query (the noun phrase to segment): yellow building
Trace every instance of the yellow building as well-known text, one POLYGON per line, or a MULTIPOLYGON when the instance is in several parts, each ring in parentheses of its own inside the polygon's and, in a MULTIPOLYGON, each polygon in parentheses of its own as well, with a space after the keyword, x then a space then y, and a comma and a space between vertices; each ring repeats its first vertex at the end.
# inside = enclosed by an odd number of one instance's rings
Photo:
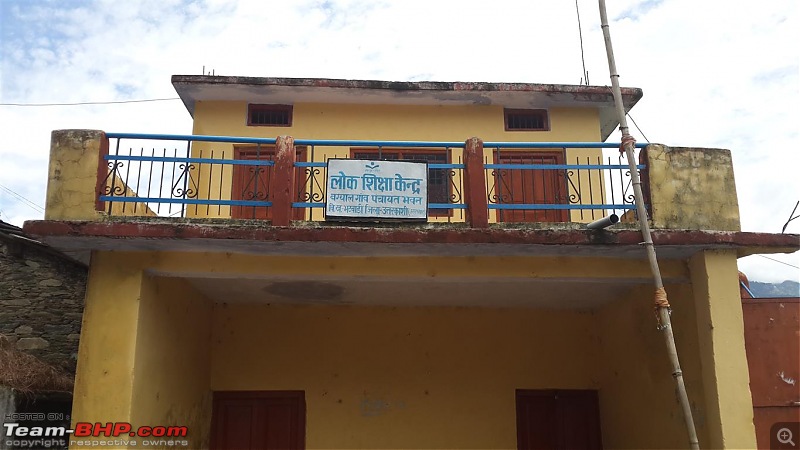
MULTIPOLYGON (((161 447, 232 448, 683 448, 688 441, 665 349, 652 312, 652 286, 639 231, 630 222, 632 205, 627 167, 605 141, 617 126, 608 87, 496 83, 451 83, 177 76, 172 82, 194 120, 193 136, 155 136, 66 129, 53 134, 45 221, 26 222, 25 231, 91 262, 72 416, 76 422, 186 427, 189 434, 156 444, 161 447), (369 167, 405 160, 425 182, 416 220, 402 213, 413 196, 403 184, 363 194, 336 194, 332 160, 369 167), (623 215, 623 223, 609 229, 587 230, 584 224, 611 214, 623 215), (366 203, 335 210, 331 205, 361 196, 366 203)), ((639 156, 655 243, 673 311, 674 334, 702 448, 754 448, 755 441, 736 264, 738 256, 798 250, 798 236, 740 232, 730 151, 647 145, 639 156)), ((623 89, 627 110, 641 97, 640 89, 623 89)), ((366 186, 368 171, 352 180, 366 186)))

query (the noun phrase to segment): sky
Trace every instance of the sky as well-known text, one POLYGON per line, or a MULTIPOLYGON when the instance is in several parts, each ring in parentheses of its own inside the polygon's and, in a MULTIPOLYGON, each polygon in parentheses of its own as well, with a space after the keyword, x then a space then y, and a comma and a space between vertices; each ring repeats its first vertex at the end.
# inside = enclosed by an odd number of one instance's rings
MULTIPOLYGON (((17 225, 43 217, 50 135, 54 129, 96 129, 111 132, 191 134, 191 118, 169 82, 172 74, 197 75, 213 71, 216 75, 366 79, 398 81, 473 81, 581 84, 583 71, 575 1, 525 1, 475 2, 440 0, 347 0, 275 1, 251 0, 0 0, 0 219, 17 225), (130 101, 172 99, 146 102, 60 106, 14 106, 36 104, 130 101)), ((743 231, 780 233, 800 195, 800 27, 797 0, 766 0, 758 2, 719 0, 610 0, 607 7, 621 85, 643 88, 644 97, 630 113, 642 131, 630 124, 636 140, 675 146, 723 148, 732 150, 743 231)), ((610 85, 597 1, 577 0, 582 27, 585 66, 592 85, 610 85)), ((800 280, 800 253, 767 255, 780 263, 756 255, 739 260, 739 266, 754 281, 800 280)), ((788 225, 786 232, 800 233, 799 218, 788 225)), ((609 139, 619 141, 618 131, 609 139)))

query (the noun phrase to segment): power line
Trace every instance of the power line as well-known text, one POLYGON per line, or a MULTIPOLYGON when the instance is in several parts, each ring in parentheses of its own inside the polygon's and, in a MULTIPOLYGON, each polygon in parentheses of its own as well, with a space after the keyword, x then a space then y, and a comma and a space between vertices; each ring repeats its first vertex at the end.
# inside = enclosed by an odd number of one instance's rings
POLYGON ((796 266, 792 264, 788 263, 772 258, 759 254, 756 255, 775 262, 776 262, 792 267, 796 269, 800 269, 800 267, 796 266))
POLYGON ((647 138, 639 127, 635 120, 633 118, 629 113, 626 113, 626 114, 631 120, 636 128, 647 142, 650 143, 651 141, 647 138))
POLYGON ((43 213, 45 212, 43 208, 32 201, 17 193, 4 185, 0 184, 0 189, 4 190, 10 194, 22 203, 38 212, 43 213))
POLYGON ((36 107, 63 106, 97 105, 116 104, 138 103, 180 100, 179 96, 174 98, 162 98, 148 99, 134 100, 112 101, 88 102, 62 103, 0 103, 0 106, 36 107))
POLYGON ((582 35, 582 30, 580 17, 578 4, 578 0, 575 1, 577 18, 579 35, 580 46, 581 52, 581 59, 583 68, 582 85, 585 80, 585 85, 589 86, 589 80, 588 73, 586 70, 584 54, 584 49, 582 35))

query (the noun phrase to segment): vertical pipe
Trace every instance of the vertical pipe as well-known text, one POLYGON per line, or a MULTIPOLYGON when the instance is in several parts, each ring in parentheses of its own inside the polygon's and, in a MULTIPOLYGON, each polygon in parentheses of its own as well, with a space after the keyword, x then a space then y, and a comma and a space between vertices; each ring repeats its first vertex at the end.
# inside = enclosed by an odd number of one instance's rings
POLYGON ((634 150, 635 141, 629 133, 626 118, 609 29, 605 0, 598 0, 601 19, 601 27, 603 32, 612 86, 612 90, 622 135, 622 143, 628 162, 630 170, 641 231, 656 290, 655 304, 659 321, 659 329, 664 332, 664 337, 672 367, 672 374, 676 382, 679 396, 691 449, 700 449, 693 420, 692 413, 681 370, 670 319, 670 309, 664 289, 661 275, 644 205, 641 184, 636 165, 634 150))

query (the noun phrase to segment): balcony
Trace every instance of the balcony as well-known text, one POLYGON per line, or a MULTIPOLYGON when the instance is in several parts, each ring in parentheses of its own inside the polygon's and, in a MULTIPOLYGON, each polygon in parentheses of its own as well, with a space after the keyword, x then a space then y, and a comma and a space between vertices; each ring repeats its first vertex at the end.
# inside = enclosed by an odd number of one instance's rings
MULTIPOLYGON (((601 149, 619 147, 612 143, 481 142, 477 139, 461 142, 303 140, 281 137, 274 139, 203 136, 153 135, 111 133, 97 136, 99 161, 93 203, 100 216, 168 217, 218 219, 261 219, 283 227, 292 221, 324 221, 328 158, 348 158, 382 160, 420 160, 428 163, 428 222, 452 222, 481 226, 487 223, 586 223, 611 214, 627 217, 634 213, 629 167, 621 157, 604 156, 601 149), (287 161, 281 162, 276 159, 281 147, 294 146, 287 161)), ((54 147, 56 167, 75 158, 54 147)), ((66 220, 78 210, 85 210, 85 205, 73 204, 66 212, 66 220)), ((56 192, 49 205, 58 209, 63 192, 56 192)), ((94 156, 81 153, 85 167, 94 156)), ((645 160, 636 170, 647 171, 645 160)), ((391 205, 393 198, 383 198, 391 205)))
MULTIPOLYGON (((326 183, 329 159, 410 160, 427 162, 427 226, 447 224, 470 228, 526 228, 574 229, 611 214, 621 217, 623 223, 636 221, 629 165, 616 150, 619 144, 592 142, 484 142, 475 137, 463 142, 307 140, 283 136, 275 138, 110 133, 82 130, 66 130, 53 132, 46 218, 52 221, 142 220, 148 218, 215 221, 257 220, 263 226, 287 227, 326 222, 326 183)), ((637 144, 638 166, 651 226, 656 229, 739 231, 738 209, 730 151, 717 149, 671 148, 657 144, 637 144)), ((397 193, 377 191, 370 198, 381 206, 404 208, 397 193)))
MULTIPOLYGON (((468 222, 469 197, 477 202, 487 222, 589 222, 611 214, 622 216, 634 209, 629 166, 619 157, 602 156, 601 148, 619 147, 610 143, 440 142, 394 141, 292 140, 286 137, 271 139, 232 137, 123 134, 109 133, 109 152, 101 155, 109 170, 98 181, 97 209, 110 216, 156 216, 163 217, 284 220, 286 216, 295 221, 324 221, 328 158, 349 158, 373 160, 405 160, 426 161, 428 170, 428 222, 468 222), (276 166, 277 147, 293 142, 295 152, 290 165, 281 169, 276 166), (464 163, 465 151, 478 155, 478 161, 468 170, 464 163), (279 194, 288 190, 290 203, 279 194), (467 175, 474 183, 465 183, 467 175)), ((381 189, 365 201, 384 206, 399 206, 399 198, 381 189)))

